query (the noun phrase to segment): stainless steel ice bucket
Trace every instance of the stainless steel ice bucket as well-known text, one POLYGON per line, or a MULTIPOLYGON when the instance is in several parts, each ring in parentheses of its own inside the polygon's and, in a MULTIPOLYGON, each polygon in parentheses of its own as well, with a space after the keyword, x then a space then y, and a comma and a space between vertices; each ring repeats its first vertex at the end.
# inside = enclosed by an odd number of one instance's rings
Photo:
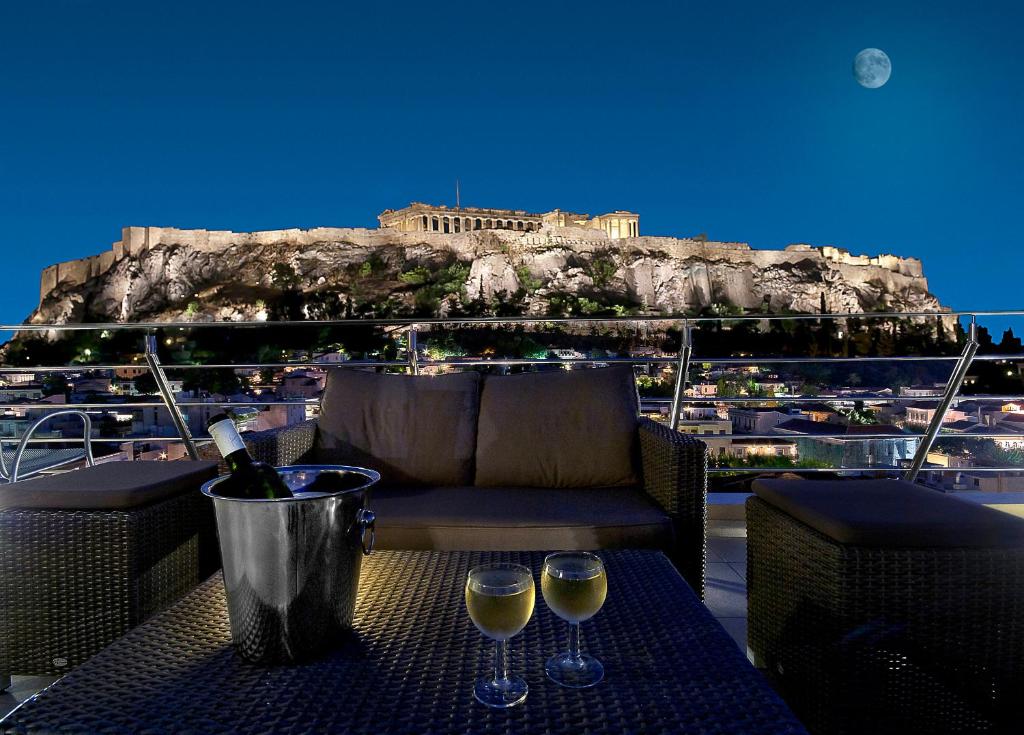
POLYGON ((293 492, 305 487, 324 473, 341 473, 327 479, 350 487, 338 491, 301 493, 293 499, 255 500, 232 498, 218 494, 218 485, 228 478, 220 477, 205 484, 201 491, 213 499, 219 536, 232 639, 238 653, 252 662, 267 663, 299 661, 323 652, 352 625, 362 555, 371 553, 375 516, 365 507, 367 490, 380 479, 373 470, 344 466, 297 465, 277 469, 293 492))

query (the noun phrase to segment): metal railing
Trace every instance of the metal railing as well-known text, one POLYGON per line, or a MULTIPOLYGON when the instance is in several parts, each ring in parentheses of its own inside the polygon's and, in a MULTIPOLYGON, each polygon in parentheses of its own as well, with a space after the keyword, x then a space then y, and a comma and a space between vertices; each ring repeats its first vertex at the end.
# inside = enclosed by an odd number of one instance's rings
POLYGON ((64 409, 55 411, 35 421, 22 436, 14 455, 11 472, 7 472, 1 452, 0 453, 0 474, 7 478, 11 484, 18 481, 23 458, 34 433, 46 422, 59 415, 69 415, 76 416, 81 419, 83 426, 84 455, 87 466, 93 466, 95 463, 92 451, 92 424, 91 419, 85 411, 76 409, 64 409))
MULTIPOLYGON (((674 365, 675 381, 671 399, 643 399, 647 403, 668 406, 669 425, 677 429, 686 405, 784 404, 852 402, 875 403, 936 403, 935 416, 923 432, 846 434, 837 432, 807 435, 777 433, 712 435, 705 438, 795 440, 803 438, 860 441, 921 439, 909 468, 882 466, 824 468, 798 467, 799 472, 904 472, 906 479, 916 479, 921 472, 951 472, 957 468, 923 466, 941 430, 949 408, 957 398, 984 401, 1024 401, 1024 395, 962 395, 961 388, 972 363, 985 361, 1024 362, 1024 354, 978 355, 977 317, 1024 317, 1024 309, 938 312, 888 312, 825 314, 771 314, 679 317, 667 316, 589 317, 477 317, 322 320, 290 322, 199 322, 0 325, 0 332, 51 333, 87 331, 142 331, 146 364, 137 363, 82 365, 0 365, 0 374, 24 372, 81 372, 147 368, 156 381, 160 400, 73 404, 77 409, 114 411, 118 409, 164 407, 169 413, 178 436, 95 438, 94 443, 182 442, 191 458, 198 457, 195 442, 209 439, 205 436, 192 437, 181 408, 208 406, 261 408, 272 405, 316 406, 317 399, 292 400, 200 401, 175 399, 164 369, 185 370, 219 369, 242 370, 312 368, 374 368, 403 369, 414 375, 431 368, 519 367, 546 365, 579 366, 603 364, 674 365), (693 329, 712 322, 726 327, 744 322, 855 320, 927 320, 969 319, 966 343, 960 355, 780 356, 702 356, 695 354, 693 329), (328 363, 310 360, 162 365, 158 356, 155 331, 210 329, 258 329, 271 327, 378 327, 407 335, 406 359, 360 359, 328 363), (685 393, 693 364, 712 367, 815 364, 852 365, 864 363, 949 362, 953 368, 941 396, 876 396, 851 394, 748 396, 689 396, 685 393), (660 329, 675 328, 681 337, 677 354, 628 357, 460 357, 426 360, 419 351, 419 336, 424 330, 490 326, 531 325, 536 329, 602 324, 625 326, 654 325, 660 329)), ((777 472, 785 469, 773 467, 714 467, 711 472, 777 472)), ((1024 468, 1008 466, 961 468, 973 472, 997 472, 1024 468)), ((56 411, 67 407, 61 404, 28 404, 33 410, 56 411)), ((990 433, 958 433, 951 437, 993 439, 990 433)), ((66 439, 31 439, 27 443, 67 443, 66 439)), ((26 403, 0 403, 0 408, 25 409, 26 403)))

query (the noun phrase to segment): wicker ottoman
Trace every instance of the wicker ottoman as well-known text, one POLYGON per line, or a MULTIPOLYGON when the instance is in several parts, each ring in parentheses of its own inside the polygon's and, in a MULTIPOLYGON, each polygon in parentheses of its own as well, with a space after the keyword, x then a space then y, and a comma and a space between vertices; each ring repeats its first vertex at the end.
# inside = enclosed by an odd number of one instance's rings
POLYGON ((215 476, 216 462, 112 462, 68 473, 0 486, 0 689, 10 685, 9 675, 58 675, 80 663, 154 613, 179 599, 219 566, 212 509, 199 490, 201 483, 215 476))
POLYGON ((1024 520, 915 485, 894 480, 840 481, 759 480, 747 505, 748 543, 749 647, 757 663, 777 677, 785 697, 812 731, 820 733, 876 733, 1019 732, 1024 706, 1024 520))

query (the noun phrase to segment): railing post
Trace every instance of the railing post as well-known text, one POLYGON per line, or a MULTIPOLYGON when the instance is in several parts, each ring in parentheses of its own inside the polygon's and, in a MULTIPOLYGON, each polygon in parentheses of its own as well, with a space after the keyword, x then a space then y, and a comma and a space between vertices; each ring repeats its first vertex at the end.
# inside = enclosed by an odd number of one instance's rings
POLYGON ((911 468, 904 474, 904 479, 910 482, 915 482, 931 448, 943 424, 946 415, 953 400, 959 392, 979 346, 976 321, 972 318, 968 333, 968 338, 963 351, 952 372, 941 400, 936 407, 936 410, 913 460, 911 468))
POLYGON ((687 321, 684 321, 681 333, 681 341, 675 386, 671 407, 670 421, 669 425, 673 430, 677 429, 680 418, 682 401, 685 390, 692 351, 692 338, 691 329, 687 321))
POLYGON ((199 460, 199 455, 187 424, 180 410, 169 387, 168 382, 157 353, 157 344, 155 335, 150 334, 145 337, 145 358, 166 407, 191 460, 199 460))
POLYGON ((419 375, 419 365, 417 351, 417 331, 415 327, 410 327, 408 334, 408 353, 407 357, 409 366, 409 372, 413 375, 419 375))

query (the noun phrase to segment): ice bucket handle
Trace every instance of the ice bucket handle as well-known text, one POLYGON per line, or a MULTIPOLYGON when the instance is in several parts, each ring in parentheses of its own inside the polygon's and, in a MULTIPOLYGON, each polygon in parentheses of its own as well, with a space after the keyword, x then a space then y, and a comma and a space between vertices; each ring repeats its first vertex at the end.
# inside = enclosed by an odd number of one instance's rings
POLYGON ((373 549, 375 541, 375 515, 372 511, 365 509, 360 509, 358 517, 358 522, 360 529, 360 541, 364 555, 370 555, 373 549), (367 531, 369 534, 369 540, 367 544, 367 531))

